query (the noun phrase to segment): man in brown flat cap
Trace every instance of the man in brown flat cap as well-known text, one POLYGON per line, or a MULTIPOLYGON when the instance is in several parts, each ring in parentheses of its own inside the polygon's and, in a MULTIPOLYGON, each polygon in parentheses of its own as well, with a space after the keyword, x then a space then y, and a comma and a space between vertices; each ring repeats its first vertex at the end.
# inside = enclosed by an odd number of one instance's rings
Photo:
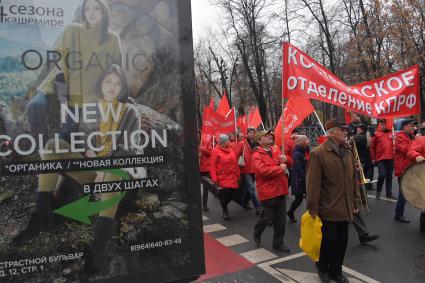
POLYGON ((346 144, 346 139, 348 132, 348 128, 343 117, 339 117, 327 121, 326 126, 328 137, 327 141, 314 149, 311 153, 307 168, 306 189, 307 207, 312 217, 320 217, 323 223, 322 231, 323 235, 321 246, 319 262, 315 263, 320 279, 324 282, 329 282, 332 280, 338 282, 348 282, 348 280, 342 273, 342 266, 345 255, 348 239, 348 224, 353 221, 353 214, 358 212, 358 207, 360 195, 356 179, 356 169, 352 152, 346 144))

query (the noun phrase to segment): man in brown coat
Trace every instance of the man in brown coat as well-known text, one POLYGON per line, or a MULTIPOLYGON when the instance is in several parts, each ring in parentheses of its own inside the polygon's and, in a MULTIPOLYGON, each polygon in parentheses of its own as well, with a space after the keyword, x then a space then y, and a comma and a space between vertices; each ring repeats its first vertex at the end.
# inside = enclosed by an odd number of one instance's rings
POLYGON ((333 280, 337 282, 348 282, 348 280, 342 273, 342 266, 346 250, 348 239, 348 225, 353 219, 353 214, 358 212, 358 205, 360 198, 359 190, 356 180, 356 169, 352 153, 345 142, 348 132, 348 128, 345 123, 345 119, 341 117, 327 121, 326 128, 329 137, 326 142, 320 145, 311 152, 307 170, 306 187, 307 207, 312 217, 320 217, 323 223, 322 231, 323 235, 320 254, 320 258, 316 265, 320 279, 324 282, 329 282, 333 280))

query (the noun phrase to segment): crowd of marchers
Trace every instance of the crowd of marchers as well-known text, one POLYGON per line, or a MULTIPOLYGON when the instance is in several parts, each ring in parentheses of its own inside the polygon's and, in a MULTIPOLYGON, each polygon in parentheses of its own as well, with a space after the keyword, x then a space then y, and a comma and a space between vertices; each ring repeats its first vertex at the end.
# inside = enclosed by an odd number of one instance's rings
MULTIPOLYGON (((393 174, 399 181, 406 169, 413 164, 425 162, 425 120, 420 123, 413 119, 402 119, 400 131, 396 132, 388 127, 385 120, 379 120, 376 128, 371 131, 371 127, 356 117, 348 124, 343 116, 329 120, 325 124, 326 135, 317 147, 310 149, 310 138, 302 131, 295 129, 282 148, 274 144, 274 131, 248 128, 246 133, 228 134, 221 134, 200 144, 200 169, 203 188, 202 205, 205 212, 209 211, 208 202, 208 195, 213 194, 221 204, 224 221, 230 221, 231 217, 228 207, 229 202, 234 201, 243 208, 249 210, 255 209, 257 220, 253 230, 253 239, 257 245, 261 245, 261 235, 267 226, 273 226, 273 250, 289 254, 290 250, 284 243, 285 228, 287 219, 292 223, 297 222, 295 211, 302 203, 305 197, 307 210, 312 218, 319 217, 323 223, 320 259, 316 264, 318 274, 322 282, 349 282, 342 272, 342 267, 348 240, 348 226, 351 222, 356 229, 361 244, 365 244, 378 239, 379 235, 369 233, 367 226, 360 213, 362 202, 361 190, 376 190, 376 200, 381 199, 381 193, 385 183, 386 199, 397 200, 394 215, 394 220, 401 223, 411 222, 404 216, 405 199, 400 188, 396 199, 392 186, 393 174), (363 171, 368 181, 373 180, 374 167, 378 167, 378 179, 375 186, 371 181, 361 187, 359 170, 363 171), (286 199, 289 192, 294 196, 287 210, 286 199), (355 153, 351 144, 355 144, 355 153), (360 160, 356 162, 356 154, 360 160)), ((420 213, 420 231, 425 233, 425 211, 420 213)))

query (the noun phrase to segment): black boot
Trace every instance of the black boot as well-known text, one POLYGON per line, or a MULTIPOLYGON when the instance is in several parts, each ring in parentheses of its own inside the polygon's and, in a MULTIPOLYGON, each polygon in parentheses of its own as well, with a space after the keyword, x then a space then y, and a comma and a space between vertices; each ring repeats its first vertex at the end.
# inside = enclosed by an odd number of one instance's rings
POLYGON ((421 212, 420 219, 420 232, 425 233, 425 212, 421 212))
POLYGON ((202 197, 203 205, 203 209, 206 213, 207 212, 209 211, 208 202, 208 191, 209 190, 205 189, 204 188, 202 197))
POLYGON ((18 246, 26 243, 37 236, 41 231, 46 230, 52 229, 54 227, 54 223, 52 210, 54 201, 53 192, 36 192, 35 209, 31 214, 29 222, 26 228, 15 236, 12 241, 14 245, 18 246))
POLYGON ((92 245, 90 249, 88 250, 84 268, 85 271, 91 273, 96 273, 100 272, 104 264, 104 255, 107 243, 112 237, 113 221, 111 218, 99 216, 96 220, 94 231, 94 237, 92 245))
POLYGON ((223 218, 225 221, 229 221, 230 219, 230 218, 227 207, 223 207, 223 218))

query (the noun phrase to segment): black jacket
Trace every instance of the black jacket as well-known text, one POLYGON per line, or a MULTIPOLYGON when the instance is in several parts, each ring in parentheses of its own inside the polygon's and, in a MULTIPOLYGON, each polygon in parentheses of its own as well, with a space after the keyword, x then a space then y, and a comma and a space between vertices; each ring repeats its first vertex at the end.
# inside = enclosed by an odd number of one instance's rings
POLYGON ((367 144, 367 138, 366 133, 360 133, 362 134, 357 134, 355 137, 355 141, 358 152, 362 165, 366 167, 369 166, 373 166, 371 157, 370 152, 370 148, 367 144))
POLYGON ((296 146, 294 150, 292 155, 293 161, 293 165, 291 169, 291 191, 292 195, 302 195, 306 193, 306 165, 307 167, 306 153, 307 149, 299 146, 296 146))

